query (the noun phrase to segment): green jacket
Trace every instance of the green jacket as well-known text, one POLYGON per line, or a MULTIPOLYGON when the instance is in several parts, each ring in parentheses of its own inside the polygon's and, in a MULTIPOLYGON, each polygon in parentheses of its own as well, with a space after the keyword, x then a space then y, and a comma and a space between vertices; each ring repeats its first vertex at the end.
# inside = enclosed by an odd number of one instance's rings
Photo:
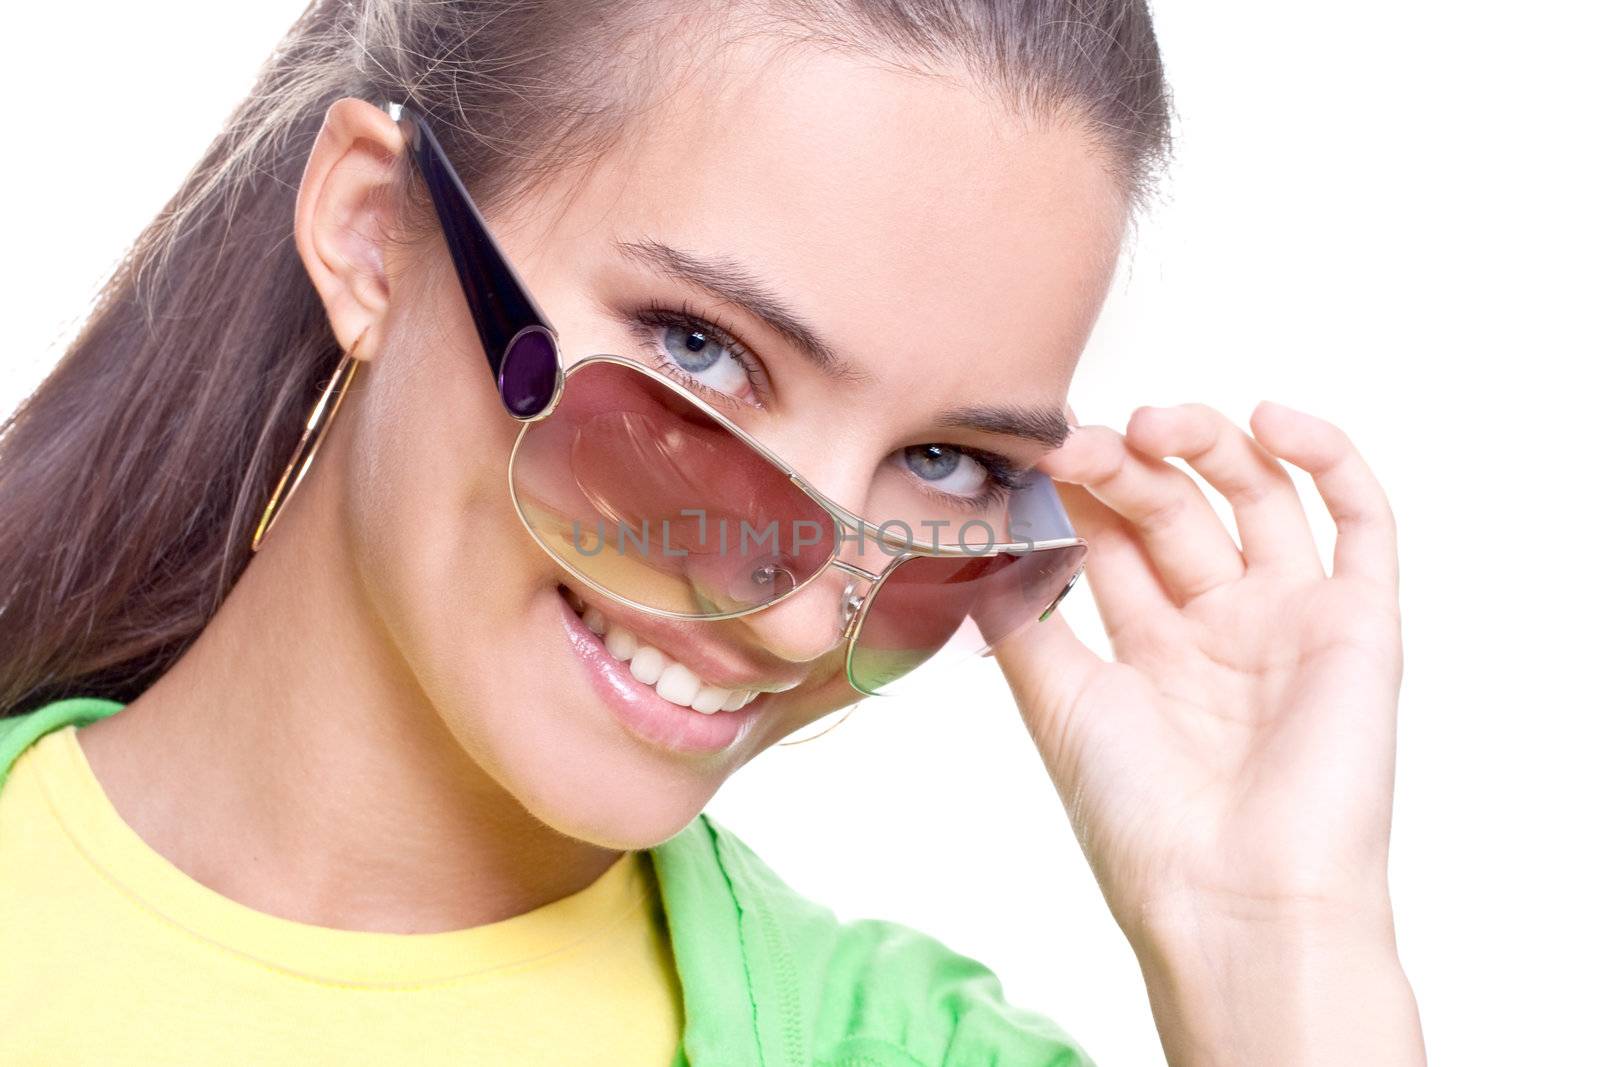
MULTIPOLYGON (((983 965, 904 925, 880 920, 839 921, 830 910, 790 890, 737 836, 703 813, 679 833, 651 850, 684 999, 685 1029, 674 1067, 934 1067, 1083 1067, 1091 1062, 1073 1041, 1047 1018, 1004 1002, 997 977, 983 965)), ((83 725, 118 711, 123 704, 95 698, 73 698, 0 721, 0 788, 16 757, 42 735, 67 724, 83 725)))

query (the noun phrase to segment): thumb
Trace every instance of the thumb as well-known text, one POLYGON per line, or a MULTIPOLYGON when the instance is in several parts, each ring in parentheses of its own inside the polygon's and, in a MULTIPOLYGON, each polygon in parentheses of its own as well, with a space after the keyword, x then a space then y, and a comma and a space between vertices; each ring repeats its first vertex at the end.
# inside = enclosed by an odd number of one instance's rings
POLYGON ((1106 664, 1105 660, 1081 641, 1071 629, 1059 608, 1049 618, 1021 629, 996 645, 993 653, 1030 729, 1043 726, 1072 707, 1090 682, 1106 664))

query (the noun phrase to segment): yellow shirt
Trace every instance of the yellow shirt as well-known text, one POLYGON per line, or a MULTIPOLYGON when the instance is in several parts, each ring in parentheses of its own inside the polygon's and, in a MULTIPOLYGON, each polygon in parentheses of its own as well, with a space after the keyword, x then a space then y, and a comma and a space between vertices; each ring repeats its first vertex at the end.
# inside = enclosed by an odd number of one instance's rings
POLYGON ((155 851, 122 820, 100 787, 70 725, 45 735, 21 755, 0 792, 0 1064, 22 1065, 244 1065, 365 1064, 476 1067, 503 1064, 670 1065, 682 1030, 681 998, 651 863, 645 854, 629 853, 581 892, 511 919, 457 931, 408 934, 340 930, 293 921, 248 908, 190 878, 155 851))

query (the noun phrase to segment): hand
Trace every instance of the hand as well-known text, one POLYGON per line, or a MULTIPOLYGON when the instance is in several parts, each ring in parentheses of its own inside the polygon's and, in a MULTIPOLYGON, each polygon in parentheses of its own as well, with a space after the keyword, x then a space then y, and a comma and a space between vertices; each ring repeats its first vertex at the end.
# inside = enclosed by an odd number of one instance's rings
MULTIPOLYGON (((1397 695, 1402 672, 1395 523, 1384 492, 1347 437, 1330 423, 1279 405, 1262 404, 1251 417, 1252 437, 1207 406, 1136 409, 1124 435, 1104 426, 1082 426, 1041 467, 1056 480, 1073 523, 1090 544, 1085 574, 1116 658, 1105 662, 1072 634, 1060 614, 1002 644, 996 653, 1113 913, 1142 960, 1168 1052, 1184 1062, 1300 1063, 1316 1021, 1273 1041, 1253 1026, 1288 1028, 1295 1008, 1312 1011, 1298 986, 1309 981, 1329 1006, 1328 984, 1372 983, 1353 995, 1370 1030, 1371 999, 1406 1001, 1401 1037, 1421 1056, 1414 1007, 1394 955, 1386 870, 1393 787, 1397 695), (1300 498, 1280 458, 1310 473, 1337 526, 1332 576, 1324 572, 1300 498), (1161 457, 1181 457, 1222 494, 1234 509, 1242 553, 1190 475, 1161 457)), ((1377 1062, 1353 1055, 1348 1039, 1330 1052, 1345 1062, 1377 1062)))

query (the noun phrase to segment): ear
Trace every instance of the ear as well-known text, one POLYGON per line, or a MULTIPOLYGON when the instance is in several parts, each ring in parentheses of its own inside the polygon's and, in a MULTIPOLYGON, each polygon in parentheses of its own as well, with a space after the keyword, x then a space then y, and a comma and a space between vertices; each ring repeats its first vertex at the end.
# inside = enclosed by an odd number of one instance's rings
POLYGON ((296 245, 311 281, 320 295, 341 350, 349 351, 367 333, 372 333, 356 356, 365 359, 379 348, 377 334, 388 308, 390 289, 384 263, 384 251, 395 214, 396 158, 403 158, 405 143, 398 125, 383 111, 358 98, 342 98, 330 106, 309 157, 298 191, 294 221, 296 245))

